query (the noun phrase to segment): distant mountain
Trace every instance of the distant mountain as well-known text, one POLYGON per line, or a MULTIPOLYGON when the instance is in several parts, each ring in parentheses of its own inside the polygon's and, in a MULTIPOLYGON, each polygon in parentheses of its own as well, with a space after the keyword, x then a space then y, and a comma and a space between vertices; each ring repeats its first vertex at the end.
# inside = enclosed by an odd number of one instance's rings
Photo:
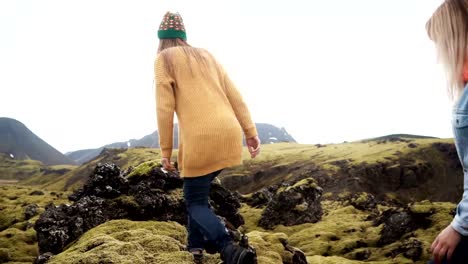
POLYGON ((3 153, 13 159, 22 160, 31 159, 40 161, 45 165, 76 164, 73 160, 64 155, 37 136, 22 123, 14 119, 4 117, 0 117, 0 153, 3 153))
MULTIPOLYGON (((142 147, 159 148, 159 135, 156 131, 140 139, 132 139, 126 142, 118 142, 110 144, 94 149, 88 149, 75 151, 66 153, 67 156, 80 164, 82 164, 91 160, 98 156, 104 148, 125 148, 142 147)), ((270 124, 258 123, 256 125, 260 140, 263 144, 267 144, 285 142, 296 142, 294 138, 287 132, 285 128, 279 128, 270 124)), ((178 144, 178 125, 175 123, 174 130, 174 148, 177 148, 178 144)))
POLYGON ((408 134, 392 134, 388 135, 374 138, 372 138, 361 140, 363 142, 371 142, 373 141, 382 143, 387 142, 403 141, 407 141, 411 139, 438 139, 435 137, 418 135, 408 134))

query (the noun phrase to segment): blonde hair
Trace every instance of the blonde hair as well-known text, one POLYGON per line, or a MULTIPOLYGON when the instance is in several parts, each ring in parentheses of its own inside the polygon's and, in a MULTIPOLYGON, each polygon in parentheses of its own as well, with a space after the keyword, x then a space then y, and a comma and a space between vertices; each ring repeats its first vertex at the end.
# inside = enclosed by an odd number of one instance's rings
POLYGON ((433 40, 437 48, 438 56, 445 68, 448 82, 448 89, 450 97, 453 99, 459 98, 464 85, 463 80, 463 68, 465 60, 468 56, 468 0, 446 0, 434 13, 427 23, 426 28, 430 39, 433 40))
MULTIPOLYGON (((195 48, 191 46, 185 41, 179 38, 175 38, 173 39, 161 39, 159 43, 158 51, 156 52, 162 57, 160 58, 164 60, 164 64, 168 73, 173 77, 176 70, 176 66, 173 62, 173 57, 172 59, 173 53, 171 52, 163 52, 164 50, 175 47, 181 47, 186 59, 187 64, 192 64, 193 67, 195 61, 195 67, 202 67, 201 72, 204 73, 204 69, 208 66, 209 63, 206 57, 202 55, 203 50, 195 48)), ((190 72, 193 74, 193 71, 190 72)))

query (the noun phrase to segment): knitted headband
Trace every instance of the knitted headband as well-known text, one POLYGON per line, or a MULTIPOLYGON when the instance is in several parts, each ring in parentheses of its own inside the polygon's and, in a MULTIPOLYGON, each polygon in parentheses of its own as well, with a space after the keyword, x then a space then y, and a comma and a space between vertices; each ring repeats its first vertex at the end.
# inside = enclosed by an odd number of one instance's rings
POLYGON ((185 29, 182 18, 179 13, 175 13, 167 12, 164 16, 158 31, 158 38, 161 39, 170 39, 179 38, 185 40, 187 40, 185 29))

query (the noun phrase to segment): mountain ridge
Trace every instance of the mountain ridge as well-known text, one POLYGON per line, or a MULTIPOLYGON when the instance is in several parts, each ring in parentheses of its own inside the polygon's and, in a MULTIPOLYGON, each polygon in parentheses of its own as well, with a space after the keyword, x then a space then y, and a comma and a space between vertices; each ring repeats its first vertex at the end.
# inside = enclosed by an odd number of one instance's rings
POLYGON ((58 165, 67 164, 72 165, 76 164, 74 161, 66 156, 35 134, 22 123, 16 119, 5 117, 0 117, 0 152, 5 154, 13 159, 23 160, 28 159, 37 160, 46 165, 58 165))
MULTIPOLYGON (((98 156, 105 148, 131 148, 138 147, 159 148, 159 136, 157 131, 154 132, 139 139, 131 139, 125 142, 116 142, 92 149, 86 149, 68 152, 64 154, 78 163, 82 164, 92 160, 98 156)), ((280 128, 270 124, 264 123, 256 123, 258 133, 260 139, 263 144, 267 144, 285 142, 297 143, 295 139, 288 133, 284 127, 280 128)), ((178 144, 178 124, 174 124, 174 141, 173 148, 177 150, 178 144)))

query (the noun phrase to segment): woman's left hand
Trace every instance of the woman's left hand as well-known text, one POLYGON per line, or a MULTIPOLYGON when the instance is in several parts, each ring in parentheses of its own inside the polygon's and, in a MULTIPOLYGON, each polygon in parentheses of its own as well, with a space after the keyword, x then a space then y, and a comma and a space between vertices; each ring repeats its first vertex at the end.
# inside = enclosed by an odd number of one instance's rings
POLYGON ((451 225, 449 225, 438 235, 432 244, 431 249, 433 253, 434 260, 436 264, 441 262, 447 255, 447 260, 451 261, 450 260, 454 251, 461 239, 461 235, 456 231, 455 231, 451 225))
POLYGON ((260 152, 260 147, 261 143, 259 137, 257 136, 254 137, 246 139, 246 144, 249 151, 251 155, 251 158, 255 158, 260 152))
POLYGON ((161 163, 164 169, 168 171, 175 171, 175 167, 171 164, 170 159, 171 158, 164 158, 164 156, 161 160, 161 163))

